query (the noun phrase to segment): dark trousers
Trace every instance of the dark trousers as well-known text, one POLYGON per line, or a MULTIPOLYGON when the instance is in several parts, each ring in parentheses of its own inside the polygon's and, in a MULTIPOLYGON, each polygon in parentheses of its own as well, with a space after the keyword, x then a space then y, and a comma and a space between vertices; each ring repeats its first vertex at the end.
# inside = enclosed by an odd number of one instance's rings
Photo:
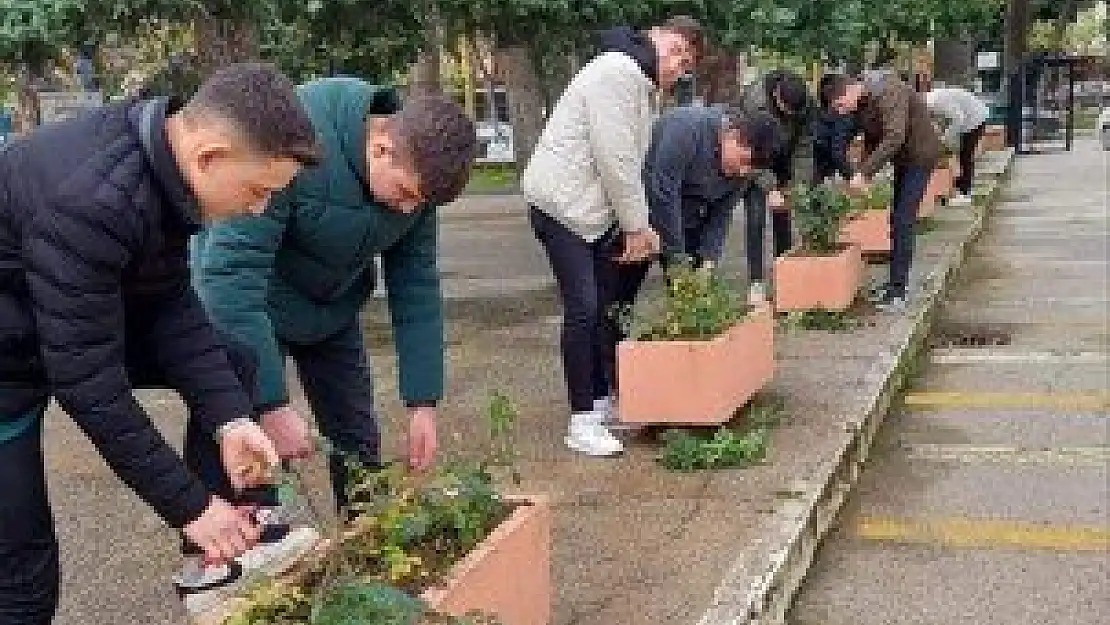
POLYGON ((372 372, 367 358, 360 324, 356 318, 350 326, 325 340, 309 344, 282 343, 283 350, 292 359, 309 405, 321 434, 330 442, 329 467, 334 498, 338 510, 343 510, 349 503, 348 490, 352 469, 380 467, 380 431, 374 401, 372 372))
POLYGON ((40 422, 23 434, 0 444, 0 623, 7 625, 47 625, 52 621, 59 600, 59 556, 52 515, 48 499, 42 445, 42 430, 40 422))
MULTIPOLYGON (((348 494, 349 472, 355 466, 374 468, 379 466, 380 434, 374 407, 372 376, 366 356, 360 327, 357 320, 347 328, 324 340, 310 344, 282 343, 283 352, 293 361, 310 407, 321 433, 333 447, 329 452, 329 468, 334 499, 338 510, 342 510, 349 502, 348 494)), ((186 435, 186 459, 204 483, 218 492, 226 483, 218 448, 208 439, 197 441, 186 435)), ((268 505, 278 504, 276 489, 267 488, 255 491, 237 499, 268 505)))
POLYGON ((922 166, 897 166, 894 171, 894 196, 890 222, 891 242, 891 259, 887 289, 890 295, 905 297, 907 289, 914 250, 914 227, 916 220, 918 207, 923 199, 931 172, 930 168, 922 166))
POLYGON ((961 194, 970 197, 974 177, 975 155, 977 147, 985 132, 986 125, 985 123, 972 130, 960 136, 959 157, 959 167, 960 171, 955 181, 955 185, 961 194))
MULTIPOLYGON (((42 427, 40 423, 13 439, 0 444, 0 625, 36 625, 50 623, 57 606, 59 578, 58 550, 47 492, 42 447, 42 427)), ((197 419, 189 418, 186 425, 184 454, 187 466, 214 492, 231 501, 262 501, 269 496, 269 491, 233 492, 222 465, 217 443, 212 436, 202 430, 197 419)), ((128 376, 135 388, 167 388, 164 374, 150 357, 142 341, 131 341, 127 356, 128 376)), ((228 342, 227 351, 233 369, 246 389, 254 388, 255 362, 252 351, 228 342)), ((195 553, 200 550, 182 537, 183 553, 195 553)))
MULTIPOLYGON (((745 209, 745 243, 749 277, 752 282, 765 280, 766 272, 764 252, 764 238, 768 211, 766 192, 755 183, 751 183, 743 197, 745 209)), ((781 256, 792 247, 792 229, 790 213, 786 210, 771 210, 772 235, 775 257, 781 256)))
POLYGON ((592 411, 594 399, 606 397, 615 390, 616 374, 616 346, 622 336, 616 313, 623 306, 631 305, 649 267, 649 263, 621 264, 613 260, 621 251, 620 236, 616 226, 593 243, 585 240, 542 211, 532 207, 529 216, 534 233, 548 256, 561 297, 563 308, 561 348, 565 381, 572 413, 592 411))

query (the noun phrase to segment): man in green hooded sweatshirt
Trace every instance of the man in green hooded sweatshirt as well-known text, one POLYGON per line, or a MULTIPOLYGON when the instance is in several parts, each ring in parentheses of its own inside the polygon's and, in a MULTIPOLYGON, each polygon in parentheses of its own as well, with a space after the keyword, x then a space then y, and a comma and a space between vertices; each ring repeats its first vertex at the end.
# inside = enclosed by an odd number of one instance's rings
POLYGON ((255 351, 259 362, 258 387, 260 422, 284 459, 308 456, 312 448, 307 423, 290 407, 285 371, 286 358, 292 360, 321 434, 331 442, 330 470, 337 506, 346 506, 347 461, 353 460, 373 466, 379 462, 379 431, 374 406, 372 377, 363 341, 359 312, 378 284, 375 257, 380 257, 399 361, 400 391, 409 416, 409 461, 416 470, 430 466, 436 450, 436 405, 444 389, 443 305, 437 263, 437 207, 457 199, 465 185, 478 150, 474 124, 458 104, 440 95, 412 96, 403 106, 396 91, 351 78, 326 78, 302 85, 298 91, 325 150, 320 166, 303 171, 286 190, 273 196, 262 216, 231 221, 205 231, 193 241, 192 265, 194 285, 215 325, 255 351))

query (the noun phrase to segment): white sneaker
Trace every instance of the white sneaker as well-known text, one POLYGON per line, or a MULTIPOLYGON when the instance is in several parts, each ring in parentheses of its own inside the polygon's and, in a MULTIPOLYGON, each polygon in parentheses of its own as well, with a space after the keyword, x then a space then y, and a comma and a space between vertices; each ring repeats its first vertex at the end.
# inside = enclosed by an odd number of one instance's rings
POLYGON ((623 445, 620 440, 615 437, 601 421, 603 416, 595 412, 579 413, 572 415, 568 433, 565 439, 565 444, 572 450, 591 456, 610 456, 617 455, 623 452, 623 445))
POLYGON ((759 281, 755 281, 750 284, 749 291, 749 303, 756 304, 767 303, 767 288, 765 282, 759 281))
POLYGON ((268 524, 263 529, 263 535, 254 547, 235 560, 215 565, 204 565, 198 557, 188 557, 181 571, 174 579, 175 588, 187 612, 193 617, 211 612, 232 597, 245 580, 276 576, 286 571, 319 542, 320 536, 315 528, 307 527, 292 528, 283 524, 268 524))

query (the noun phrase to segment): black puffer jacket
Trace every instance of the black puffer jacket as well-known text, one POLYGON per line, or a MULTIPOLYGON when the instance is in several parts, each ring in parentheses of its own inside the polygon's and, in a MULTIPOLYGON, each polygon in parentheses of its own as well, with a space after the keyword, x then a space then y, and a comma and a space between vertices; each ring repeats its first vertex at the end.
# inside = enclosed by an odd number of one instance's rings
POLYGON ((249 415, 251 406, 190 284, 187 261, 187 240, 199 227, 198 215, 167 144, 164 100, 113 104, 67 122, 43 128, 0 151, 0 419, 15 417, 53 396, 83 429, 115 472, 169 523, 177 528, 197 518, 208 503, 208 493, 168 446, 134 398, 126 353, 141 354, 157 365, 164 380, 178 390, 202 424, 211 431, 233 418, 249 415))

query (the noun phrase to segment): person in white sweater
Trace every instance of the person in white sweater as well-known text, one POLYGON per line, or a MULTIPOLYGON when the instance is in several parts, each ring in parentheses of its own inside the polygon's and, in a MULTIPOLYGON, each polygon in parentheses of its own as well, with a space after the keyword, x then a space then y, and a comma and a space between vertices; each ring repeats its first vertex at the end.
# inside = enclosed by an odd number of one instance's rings
POLYGON ((572 415, 565 443, 573 450, 593 456, 610 456, 624 451, 621 443, 608 429, 613 413, 612 391, 615 380, 615 348, 621 334, 612 313, 614 306, 630 303, 636 291, 629 278, 629 265, 648 263, 659 250, 659 236, 650 226, 648 208, 641 173, 651 134, 655 92, 672 88, 677 79, 693 69, 701 47, 701 27, 693 18, 675 17, 643 33, 624 26, 600 34, 601 51, 574 76, 554 107, 522 177, 521 188, 530 206, 529 218, 535 234, 547 254, 560 292, 564 311, 561 345, 564 373, 572 415))
POLYGON ((960 194, 956 201, 965 202, 970 200, 971 190, 974 174, 975 153, 979 142, 984 134, 986 122, 989 116, 989 109, 986 104, 968 90, 954 87, 935 88, 926 94, 926 102, 930 111, 934 116, 943 118, 947 127, 942 139, 946 145, 959 152, 959 174, 954 182, 960 194))

